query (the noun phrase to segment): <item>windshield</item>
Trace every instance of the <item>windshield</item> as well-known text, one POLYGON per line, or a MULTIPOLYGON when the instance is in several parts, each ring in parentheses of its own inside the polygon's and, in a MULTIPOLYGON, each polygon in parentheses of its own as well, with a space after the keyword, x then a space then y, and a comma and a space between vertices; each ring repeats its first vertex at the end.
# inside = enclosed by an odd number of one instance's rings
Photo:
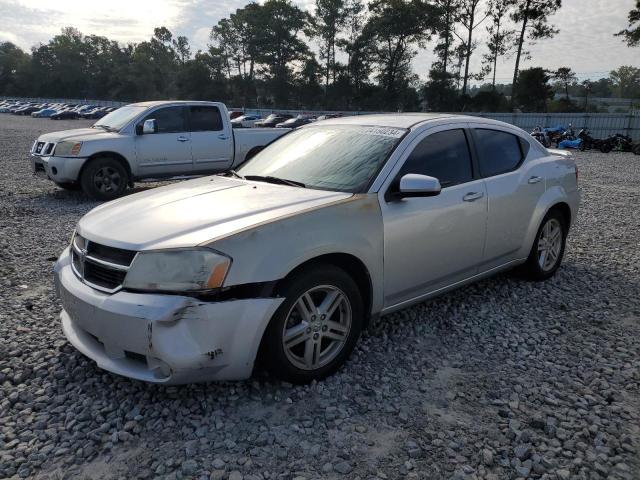
POLYGON ((274 177, 301 183, 311 188, 357 193, 362 192, 377 173, 407 130, 396 128, 359 126, 349 125, 329 125, 309 127, 293 131, 271 144, 242 166, 237 172, 244 176, 274 177))
POLYGON ((117 109, 100 119, 94 126, 102 126, 111 129, 119 130, 129 123, 132 120, 148 108, 149 107, 128 105, 117 109))

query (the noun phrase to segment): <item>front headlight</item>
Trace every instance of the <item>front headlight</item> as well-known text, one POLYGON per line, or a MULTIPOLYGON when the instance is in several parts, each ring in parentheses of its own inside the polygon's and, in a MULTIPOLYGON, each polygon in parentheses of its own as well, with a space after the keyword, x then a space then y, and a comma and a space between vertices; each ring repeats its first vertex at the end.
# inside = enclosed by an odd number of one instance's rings
POLYGON ((221 287, 231 264, 230 258, 205 248, 196 248, 146 252, 141 252, 137 254, 124 280, 123 287, 128 289, 145 291, 184 292, 205 291, 221 287))
POLYGON ((77 156, 81 150, 82 142, 61 141, 56 145, 54 155, 57 156, 77 156))

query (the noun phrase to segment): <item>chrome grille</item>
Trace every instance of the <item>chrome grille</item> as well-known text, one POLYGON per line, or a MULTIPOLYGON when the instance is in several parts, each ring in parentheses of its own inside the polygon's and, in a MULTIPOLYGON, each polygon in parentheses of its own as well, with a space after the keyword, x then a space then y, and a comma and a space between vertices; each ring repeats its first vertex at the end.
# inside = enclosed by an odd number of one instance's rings
POLYGON ((121 289, 127 272, 137 252, 107 246, 89 241, 77 234, 75 234, 72 243, 72 265, 74 273, 85 283, 93 288, 109 293, 114 293, 121 289))
POLYGON ((35 155, 42 156, 48 156, 53 154, 54 146, 55 148, 55 143, 49 142, 36 141, 31 152, 35 155))

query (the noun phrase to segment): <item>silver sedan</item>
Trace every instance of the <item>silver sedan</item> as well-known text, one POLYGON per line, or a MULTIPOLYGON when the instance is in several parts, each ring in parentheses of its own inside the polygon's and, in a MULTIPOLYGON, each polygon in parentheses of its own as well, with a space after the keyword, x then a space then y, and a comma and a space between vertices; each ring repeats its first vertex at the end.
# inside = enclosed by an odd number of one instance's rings
POLYGON ((276 376, 298 383, 324 378, 343 365, 371 318, 391 312, 504 270, 517 267, 526 279, 546 280, 560 267, 568 232, 579 210, 578 169, 570 157, 547 150, 523 131, 507 124, 479 118, 449 115, 409 114, 365 116, 329 119, 298 128, 270 145, 235 172, 184 182, 132 195, 98 207, 81 219, 70 244, 55 265, 56 287, 63 304, 62 327, 69 342, 107 371, 146 381, 166 384, 198 381, 247 378, 257 364, 266 366, 276 376))

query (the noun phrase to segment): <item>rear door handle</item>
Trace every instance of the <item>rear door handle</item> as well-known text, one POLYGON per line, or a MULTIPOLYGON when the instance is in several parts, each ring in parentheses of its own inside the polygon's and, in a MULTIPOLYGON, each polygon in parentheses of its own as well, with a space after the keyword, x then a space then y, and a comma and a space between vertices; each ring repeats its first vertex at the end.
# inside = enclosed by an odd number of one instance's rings
POLYGON ((477 200, 483 197, 485 193, 481 192, 470 192, 463 196, 463 201, 470 202, 477 200))
POLYGON ((529 178, 528 183, 530 184, 534 184, 539 183, 542 179, 542 177, 538 176, 533 176, 529 178))
POLYGON ((178 136, 177 139, 177 141, 181 142, 185 142, 189 140, 186 136, 178 136))

